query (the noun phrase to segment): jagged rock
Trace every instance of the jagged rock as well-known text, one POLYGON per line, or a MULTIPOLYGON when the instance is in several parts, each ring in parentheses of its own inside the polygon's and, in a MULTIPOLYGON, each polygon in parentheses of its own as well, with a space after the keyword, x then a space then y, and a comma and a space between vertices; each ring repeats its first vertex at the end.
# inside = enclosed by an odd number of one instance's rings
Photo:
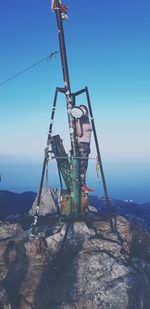
POLYGON ((12 308, 8 301, 8 299, 6 291, 1 287, 0 288, 0 308, 3 309, 11 309, 12 308))
POLYGON ((104 221, 100 222, 96 222, 97 235, 91 237, 90 231, 84 223, 80 222, 74 224, 74 229, 70 229, 67 236, 63 251, 58 251, 62 245, 63 239, 62 235, 65 235, 66 227, 62 228, 60 232, 50 237, 48 245, 50 252, 55 252, 55 259, 52 259, 45 269, 39 285, 39 290, 40 296, 37 292, 34 299, 34 304, 36 308, 69 308, 96 308, 133 309, 148 309, 150 305, 150 299, 149 294, 150 290, 146 269, 145 261, 143 261, 143 269, 140 261, 138 266, 131 260, 130 251, 127 250, 128 255, 125 255, 124 242, 127 242, 132 248, 132 238, 127 235, 131 233, 132 225, 124 218, 118 217, 116 223, 116 234, 110 232, 110 227, 108 222, 104 221), (55 241, 56 246, 52 245, 55 241), (128 236, 126 241, 125 236, 128 236))
MULTIPOLYGON (((85 223, 83 222, 75 222, 75 223, 71 225, 67 234, 67 238, 68 244, 76 246, 80 246, 79 245, 80 238, 82 238, 82 236, 84 241, 85 237, 87 239, 91 236, 95 235, 95 230, 89 229, 85 223), (79 236, 80 234, 80 237, 79 236)), ((47 245, 51 252, 51 253, 55 254, 61 247, 63 243, 64 238, 68 225, 66 222, 59 231, 50 236, 46 238, 47 245)))
POLYGON ((44 251, 46 249, 47 245, 46 241, 43 239, 35 239, 33 238, 29 240, 24 244, 26 251, 26 255, 29 257, 34 257, 36 258, 40 256, 38 255, 42 256, 41 255, 44 251))
MULTIPOLYGON (((58 213, 59 203, 59 191, 58 193, 56 189, 56 191, 51 188, 43 188, 42 190, 40 204, 38 209, 38 213, 40 216, 44 216, 48 214, 58 213)), ((38 195, 37 195, 34 202, 33 203, 32 207, 29 213, 30 215, 34 215, 36 212, 37 203, 38 195)))
MULTIPOLYGON (((0 281, 1 285, 0 296, 0 308, 5 309, 17 309, 24 308, 22 305, 25 292, 25 296, 27 307, 25 308, 29 308, 28 295, 31 302, 31 309, 33 303, 36 290, 40 281, 40 275, 44 271, 45 260, 47 259, 46 242, 44 239, 34 239, 36 238, 29 239, 24 233, 24 238, 19 237, 21 226, 16 235, 17 236, 10 239, 1 239, 0 244, 0 281), (5 295, 8 296, 8 300, 4 306, 5 295), (22 289, 23 289, 23 293, 21 294, 22 289), (8 302, 8 306, 6 306, 8 302)), ((10 225, 10 229, 14 230, 12 225, 10 225)), ((5 223, 4 226, 5 229, 5 223)))
POLYGON ((15 237, 11 240, 7 239, 0 242, 0 267, 6 272, 0 281, 2 289, 7 292, 7 301, 14 309, 28 309, 32 308, 41 309, 69 309, 73 308, 84 309, 98 309, 150 309, 150 234, 139 229, 136 225, 124 218, 119 216, 114 219, 115 230, 112 234, 108 219, 103 217, 98 220, 97 215, 92 227, 84 222, 66 223, 63 225, 55 225, 53 229, 53 234, 45 239, 27 238, 27 236, 22 239, 15 237), (66 236, 66 229, 68 232, 66 236))
POLYGON ((46 238, 46 241, 47 245, 51 252, 52 255, 52 253, 54 254, 61 248, 61 244, 63 240, 64 236, 61 232, 60 232, 53 234, 53 235, 46 238))
POLYGON ((16 223, 17 224, 11 224, 7 222, 6 223, 0 222, 0 240, 13 237, 20 235, 23 235, 24 233, 20 225, 16 223))
POLYGON ((18 260, 18 255, 20 248, 19 250, 18 244, 21 243, 26 236, 26 233, 24 232, 19 224, 15 224, 3 223, 1 221, 0 226, 0 280, 4 280, 6 277, 8 273, 10 264, 11 264, 16 260, 18 260))

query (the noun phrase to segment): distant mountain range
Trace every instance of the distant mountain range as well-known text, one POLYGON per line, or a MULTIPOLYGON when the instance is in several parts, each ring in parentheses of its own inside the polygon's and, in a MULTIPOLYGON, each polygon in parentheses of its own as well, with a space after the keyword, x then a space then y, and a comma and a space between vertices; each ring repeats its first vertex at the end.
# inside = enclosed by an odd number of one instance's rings
POLYGON ((20 193, 9 192, 11 191, 0 190, 0 219, 2 219, 10 215, 15 215, 17 214, 22 215, 26 213, 28 213, 37 194, 38 193, 32 192, 25 192, 18 194, 20 193))
MULTIPOLYGON (((138 223, 144 228, 148 230, 150 230, 150 203, 148 203, 138 204, 131 200, 126 200, 126 201, 114 199, 110 199, 110 203, 111 209, 113 214, 118 214, 127 218, 131 219, 136 222, 138 223)), ((106 202, 104 198, 103 197, 99 198, 96 196, 90 196, 89 201, 90 201, 90 205, 94 206, 100 213, 106 213, 107 209, 106 206, 106 202)))
MULTIPOLYGON (((4 190, 0 190, 0 220, 2 220, 9 216, 23 215, 28 213, 32 206, 32 204, 37 194, 36 192, 30 192, 16 193, 4 190)), ((113 214, 119 214, 126 217, 134 220, 147 229, 150 230, 150 203, 138 204, 132 201, 125 201, 114 199, 110 199, 110 203, 113 214)), ((99 198, 99 197, 93 195, 89 195, 89 204, 97 209, 99 213, 104 214, 107 212, 106 203, 104 197, 99 198)))

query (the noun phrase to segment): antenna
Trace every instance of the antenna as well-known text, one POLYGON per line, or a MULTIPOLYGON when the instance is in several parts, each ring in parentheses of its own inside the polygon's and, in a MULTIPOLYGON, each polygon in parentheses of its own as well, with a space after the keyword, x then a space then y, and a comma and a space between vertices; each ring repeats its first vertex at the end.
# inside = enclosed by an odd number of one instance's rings
POLYGON ((69 75, 67 58, 65 42, 63 25, 62 18, 66 12, 66 6, 63 6, 59 0, 56 0, 56 6, 53 7, 54 10, 56 15, 57 27, 59 43, 60 52, 61 56, 61 61, 62 69, 64 84, 64 92, 66 100, 66 104, 68 117, 68 121, 70 137, 71 146, 70 177, 71 182, 70 183, 70 193, 72 209, 74 213, 75 217, 81 216, 80 215, 80 198, 81 188, 80 181, 79 164, 79 160, 77 159, 78 155, 78 148, 76 136, 75 123, 75 118, 72 116, 71 111, 74 105, 73 98, 71 93, 71 89, 69 75))
POLYGON ((68 66, 66 49, 63 25, 63 20, 67 19, 67 7, 63 5, 61 0, 52 0, 52 10, 55 12, 57 25, 57 29, 61 59, 61 64, 64 84, 63 88, 57 87, 55 93, 52 109, 46 148, 45 147, 45 152, 42 172, 40 186, 38 195, 37 202, 36 212, 34 218, 33 227, 37 222, 38 214, 41 198, 42 191, 47 167, 50 155, 52 159, 52 152, 56 160, 58 169, 61 187, 62 199, 63 197, 62 177, 67 189, 67 195, 65 195, 66 200, 70 207, 70 211, 71 212, 67 213, 66 220, 76 221, 77 220, 81 220, 82 216, 81 209, 83 204, 88 201, 88 193, 81 193, 81 188, 80 163, 81 157, 79 157, 79 151, 76 132, 76 121, 73 115, 72 110, 76 105, 76 97, 84 93, 85 93, 92 127, 95 143, 97 154, 97 162, 100 171, 105 198, 106 204, 110 221, 111 230, 113 231, 113 224, 110 204, 107 189, 100 152, 95 123, 94 120, 89 92, 87 87, 84 88, 74 93, 71 92, 69 73, 68 66), (65 95, 68 120, 69 133, 70 137, 71 151, 70 158, 66 153, 59 135, 53 136, 52 135, 53 124, 55 115, 58 92, 65 95))

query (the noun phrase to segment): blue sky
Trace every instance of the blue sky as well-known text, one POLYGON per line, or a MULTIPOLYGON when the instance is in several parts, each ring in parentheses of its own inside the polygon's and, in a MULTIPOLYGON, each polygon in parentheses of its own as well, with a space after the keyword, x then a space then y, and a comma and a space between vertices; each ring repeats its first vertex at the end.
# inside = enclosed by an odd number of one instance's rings
MULTIPOLYGON (((150 123, 149 119, 150 103, 150 0, 98 0, 94 1, 76 0, 64 1, 69 7, 69 21, 64 23, 69 68, 72 92, 88 86, 91 98, 100 147, 103 158, 110 161, 132 161, 148 162, 150 154, 150 145, 149 141, 150 123)), ((51 107, 56 86, 63 86, 59 55, 49 63, 45 62, 36 67, 17 78, 0 87, 0 126, 1 138, 0 157, 2 161, 8 162, 22 161, 26 162, 42 160, 47 137, 51 107)), ((55 14, 51 12, 51 0, 0 0, 0 35, 1 39, 0 60, 0 82, 6 79, 42 58, 47 56, 52 51, 58 50, 58 43, 55 14)), ((59 96, 54 129, 54 134, 59 132, 64 141, 65 146, 69 148, 68 143, 68 133, 65 102, 63 96, 59 96)), ((85 103, 85 98, 81 97, 78 103, 85 103)), ((94 153, 94 145, 92 141, 92 148, 94 153)))

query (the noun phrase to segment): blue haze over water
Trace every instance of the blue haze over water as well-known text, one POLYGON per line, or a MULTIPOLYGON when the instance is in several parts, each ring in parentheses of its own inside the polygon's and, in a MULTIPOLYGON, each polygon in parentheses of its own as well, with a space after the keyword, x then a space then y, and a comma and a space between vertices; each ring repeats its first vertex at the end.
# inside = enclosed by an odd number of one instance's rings
MULTIPOLYGON (((127 199, 131 199, 138 203, 150 202, 150 165, 146 163, 133 162, 127 163, 116 162, 111 163, 106 162, 103 164, 109 197, 123 200, 127 199)), ((33 191, 37 192, 39 188, 40 181, 42 168, 42 164, 37 163, 33 164, 23 164, 19 163, 17 164, 7 164, 0 165, 0 171, 2 178, 0 185, 0 190, 7 190, 20 193, 26 191, 33 191)), ((89 164, 87 176, 87 185, 94 189, 94 194, 104 196, 101 180, 101 177, 98 182, 96 171, 96 167, 95 163, 91 162, 89 164)), ((60 189, 59 179, 57 170, 55 162, 49 162, 49 186, 60 189)))

